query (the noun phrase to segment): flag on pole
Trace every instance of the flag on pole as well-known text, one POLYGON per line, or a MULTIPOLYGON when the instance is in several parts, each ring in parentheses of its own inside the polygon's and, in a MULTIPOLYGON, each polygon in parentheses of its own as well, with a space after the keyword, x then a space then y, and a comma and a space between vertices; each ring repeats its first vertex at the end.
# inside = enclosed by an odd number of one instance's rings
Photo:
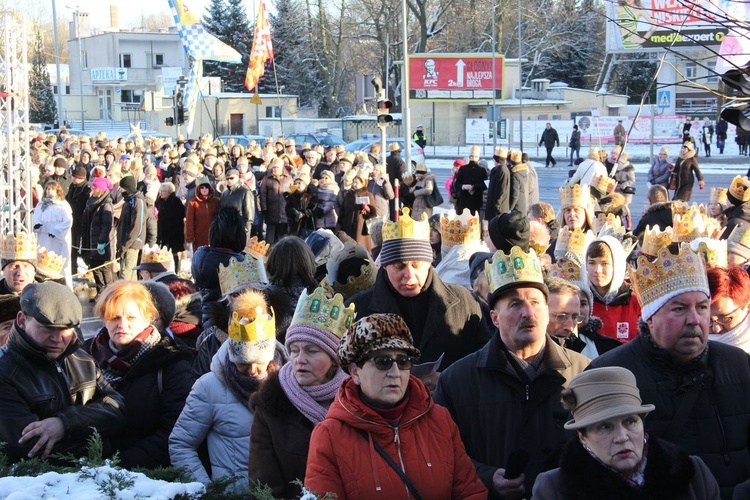
POLYGON ((187 109, 186 124, 186 129, 188 137, 192 132, 194 123, 194 119, 198 94, 200 92, 199 83, 202 76, 202 60, 195 60, 192 65, 190 73, 183 96, 183 106, 186 111, 187 109))
POLYGON ((246 89, 249 91, 258 86, 259 78, 265 74, 265 64, 273 59, 273 49, 269 23, 267 15, 264 1, 261 0, 255 26, 254 35, 245 82, 246 89))
POLYGON ((233 63, 241 63, 241 55, 234 49, 207 32, 199 21, 183 0, 168 0, 176 24, 185 49, 189 56, 197 60, 212 60, 233 63))

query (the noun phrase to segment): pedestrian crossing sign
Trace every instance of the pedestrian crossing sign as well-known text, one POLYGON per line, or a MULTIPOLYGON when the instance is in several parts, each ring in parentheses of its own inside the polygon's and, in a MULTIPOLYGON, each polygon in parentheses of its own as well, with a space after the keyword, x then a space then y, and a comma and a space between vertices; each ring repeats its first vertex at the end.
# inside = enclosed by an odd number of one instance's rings
POLYGON ((671 107, 671 90, 657 90, 657 102, 658 108, 663 109, 667 109, 671 107))

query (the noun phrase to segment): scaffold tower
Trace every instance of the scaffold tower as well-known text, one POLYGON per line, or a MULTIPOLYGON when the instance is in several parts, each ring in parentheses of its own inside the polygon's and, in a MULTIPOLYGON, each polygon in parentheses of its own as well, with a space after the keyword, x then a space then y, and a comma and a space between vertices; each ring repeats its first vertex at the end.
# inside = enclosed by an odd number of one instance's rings
POLYGON ((28 34, 26 21, 9 12, 1 12, 0 17, 0 90, 0 164, 2 168, 0 179, 0 237, 25 232, 31 234, 33 209, 31 182, 31 172, 29 114, 29 91, 27 47, 28 34))

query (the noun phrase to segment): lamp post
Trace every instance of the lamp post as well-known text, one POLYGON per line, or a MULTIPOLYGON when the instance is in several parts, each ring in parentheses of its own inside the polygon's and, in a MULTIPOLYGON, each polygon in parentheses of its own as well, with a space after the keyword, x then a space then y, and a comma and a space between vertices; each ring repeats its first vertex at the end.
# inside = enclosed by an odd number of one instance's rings
MULTIPOLYGON (((409 72, 408 45, 408 13, 406 0, 402 0, 402 15, 403 65, 401 90, 402 102, 402 122, 404 126, 405 148, 405 156, 404 161, 409 173, 411 173, 411 132, 410 119, 409 96, 410 77, 409 72)), ((386 154, 383 150, 382 154, 386 154)))
POLYGON ((64 123, 62 105, 62 84, 60 70, 60 66, 59 45, 57 25, 56 6, 56 0, 52 0, 53 33, 54 41, 56 75, 57 89, 57 112, 58 128, 62 127, 64 123))
POLYGON ((83 89, 83 68, 82 64, 83 60, 83 55, 82 42, 80 30, 80 10, 78 6, 74 8, 66 6, 68 9, 74 10, 76 33, 76 38, 78 46, 79 77, 80 115, 81 113, 81 130, 85 130, 84 110, 83 89))
POLYGON ((521 0, 518 0, 518 62, 519 84, 519 116, 520 120, 519 122, 520 126, 519 127, 520 151, 523 152, 523 105, 522 88, 523 84, 522 67, 522 49, 521 26, 522 17, 521 14, 521 0))
POLYGON ((493 155, 496 148, 497 148, 498 122, 496 114, 497 110, 496 99, 496 39, 495 16, 496 2, 493 0, 491 9, 492 17, 492 79, 493 85, 492 106, 493 136, 493 155))

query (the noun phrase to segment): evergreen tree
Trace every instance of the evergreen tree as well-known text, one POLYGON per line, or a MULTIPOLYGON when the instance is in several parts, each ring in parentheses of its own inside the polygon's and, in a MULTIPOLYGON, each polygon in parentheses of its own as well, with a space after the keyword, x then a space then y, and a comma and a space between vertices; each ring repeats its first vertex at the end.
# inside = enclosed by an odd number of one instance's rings
POLYGON ((32 63, 29 75, 29 89, 30 121, 36 123, 53 123, 56 118, 57 112, 57 108, 55 100, 55 96, 52 90, 50 78, 46 65, 46 60, 44 55, 41 31, 37 31, 34 41, 32 59, 32 63))
MULTIPOLYGON (((227 30, 226 28, 228 16, 228 8, 226 0, 211 0, 201 21, 207 32, 213 35, 223 42, 223 35, 227 30)), ((207 77, 212 76, 219 77, 225 81, 229 70, 228 66, 236 66, 216 61, 206 60, 203 63, 203 75, 207 77)))
POLYGON ((239 65, 227 65, 227 74, 223 78, 225 81, 225 90, 229 92, 249 92, 245 87, 245 77, 252 45, 252 32, 243 0, 227 0, 228 4, 228 18, 226 19, 224 35, 218 35, 221 40, 239 52, 242 57, 242 63, 239 65))
MULTIPOLYGON (((628 96, 628 104, 640 104, 644 94, 647 90, 656 73, 657 63, 653 62, 649 62, 649 54, 639 53, 641 54, 632 54, 631 58, 642 58, 642 60, 631 61, 623 63, 616 64, 613 70, 613 76, 610 86, 612 92, 628 96)), ((653 84, 648 95, 643 102, 652 104, 656 103, 656 92, 657 86, 653 84)))

